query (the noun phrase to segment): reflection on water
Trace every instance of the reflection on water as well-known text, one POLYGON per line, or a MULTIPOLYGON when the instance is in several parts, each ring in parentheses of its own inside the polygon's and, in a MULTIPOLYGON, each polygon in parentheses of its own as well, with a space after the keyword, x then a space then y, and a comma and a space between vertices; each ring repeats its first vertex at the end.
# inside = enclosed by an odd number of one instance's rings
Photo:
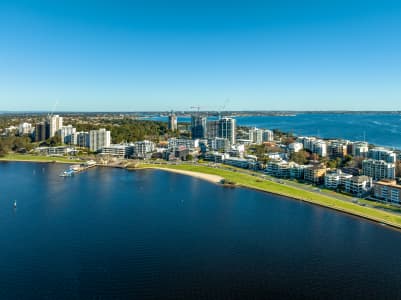
POLYGON ((66 166, 53 164, 1 163, 0 168, 0 299, 217 299, 322 298, 342 299, 346 298, 401 299, 401 262, 399 255, 401 248, 401 233, 383 226, 294 200, 243 189, 228 189, 186 176, 159 171, 143 171, 131 172, 119 169, 95 168, 71 178, 62 178, 57 175, 66 166), (17 210, 13 209, 13 199, 18 201, 17 210))

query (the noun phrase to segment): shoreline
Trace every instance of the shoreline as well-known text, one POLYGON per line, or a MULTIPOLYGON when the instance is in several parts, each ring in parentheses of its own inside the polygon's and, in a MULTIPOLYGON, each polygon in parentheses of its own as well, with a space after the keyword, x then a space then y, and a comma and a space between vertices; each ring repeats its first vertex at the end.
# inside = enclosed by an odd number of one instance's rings
POLYGON ((173 173, 190 176, 199 179, 207 181, 212 183, 219 184, 224 178, 220 176, 216 175, 197 172, 191 171, 182 170, 165 168, 149 167, 143 167, 139 168, 127 168, 127 170, 160 170, 173 173))
MULTIPOLYGON (((254 185, 238 183, 230 186, 245 188, 252 190, 271 194, 285 197, 291 200, 296 200, 326 208, 355 217, 362 218, 369 221, 374 222, 379 225, 385 225, 397 230, 397 231, 401 231, 401 216, 390 212, 386 213, 377 209, 358 205, 358 204, 351 203, 311 192, 305 192, 306 195, 311 194, 318 196, 325 200, 330 200, 334 203, 326 203, 326 202, 290 194, 283 192, 274 191, 273 189, 262 188, 254 185), (392 217, 397 218, 399 222, 393 222, 386 219, 392 217), (382 214, 384 217, 377 217, 368 213, 375 213, 382 214), (350 209, 352 208, 341 207, 341 204, 354 208, 355 210, 350 209), (357 211, 356 209, 360 210, 362 211, 357 211)), ((129 170, 144 170, 149 169, 167 171, 178 173, 199 178, 206 179, 201 174, 207 175, 206 173, 194 171, 182 170, 177 169, 177 165, 173 167, 168 165, 160 166, 151 165, 153 166, 140 165, 142 166, 135 168, 126 168, 129 170)), ((208 180, 208 181, 217 184, 221 181, 212 181, 208 180)), ((218 177, 224 179, 223 175, 218 177)), ((209 175, 215 175, 213 174, 208 174, 209 175)))
POLYGON ((75 161, 70 161, 72 162, 54 160, 34 160, 12 159, 4 159, 0 158, 0 162, 20 162, 37 163, 45 163, 50 164, 54 163, 67 164, 75 164, 79 162, 75 161))
MULTIPOLYGON (((231 171, 210 168, 205 166, 187 165, 166 165, 139 164, 139 166, 133 167, 127 166, 123 168, 130 171, 147 170, 159 170, 189 176, 210 182, 211 183, 224 186, 221 180, 228 180, 235 183, 228 186, 233 187, 239 187, 285 197, 292 200, 296 200, 316 205, 350 215, 350 216, 359 217, 382 225, 386 225, 394 229, 401 230, 401 215, 383 211, 371 207, 367 207, 330 197, 330 196, 318 194, 310 191, 304 191, 294 187, 284 186, 280 184, 258 179, 250 175, 241 174, 231 171), (295 194, 300 192, 303 196, 295 194), (229 176, 238 178, 233 179, 229 176)), ((66 161, 31 159, 22 159, 0 158, 0 162, 11 162, 48 163, 73 164, 78 161, 66 161)), ((122 168, 121 166, 107 166, 114 168, 122 168)))
POLYGON ((15 154, 11 156, 9 155, 3 156, 5 157, 0 157, 0 162, 22 162, 43 163, 55 163, 68 164, 72 164, 81 163, 82 161, 75 159, 67 160, 69 159, 64 158, 64 156, 61 160, 59 157, 43 156, 38 156, 19 154, 15 154))

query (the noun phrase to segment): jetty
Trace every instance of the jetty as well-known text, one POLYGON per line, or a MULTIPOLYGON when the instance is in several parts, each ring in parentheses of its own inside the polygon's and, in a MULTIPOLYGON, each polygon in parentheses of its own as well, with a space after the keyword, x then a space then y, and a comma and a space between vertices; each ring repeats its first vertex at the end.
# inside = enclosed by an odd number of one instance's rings
POLYGON ((58 176, 65 177, 70 177, 87 170, 96 166, 97 164, 94 160, 90 160, 86 162, 81 164, 77 164, 71 165, 58 176))

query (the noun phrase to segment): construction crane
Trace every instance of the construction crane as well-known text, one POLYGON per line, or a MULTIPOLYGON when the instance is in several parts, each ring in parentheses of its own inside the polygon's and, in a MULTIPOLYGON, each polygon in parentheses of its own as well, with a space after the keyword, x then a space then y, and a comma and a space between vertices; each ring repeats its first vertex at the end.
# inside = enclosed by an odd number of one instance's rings
POLYGON ((197 116, 201 115, 200 114, 200 112, 201 106, 197 105, 199 106, 191 106, 190 109, 196 109, 197 111, 197 116))
POLYGON ((226 107, 230 100, 228 97, 220 108, 218 112, 218 117, 220 120, 221 116, 222 110, 223 112, 226 108, 226 107))
POLYGON ((53 115, 57 106, 58 106, 59 101, 57 100, 54 105, 50 113, 48 113, 47 118, 50 119, 53 115))

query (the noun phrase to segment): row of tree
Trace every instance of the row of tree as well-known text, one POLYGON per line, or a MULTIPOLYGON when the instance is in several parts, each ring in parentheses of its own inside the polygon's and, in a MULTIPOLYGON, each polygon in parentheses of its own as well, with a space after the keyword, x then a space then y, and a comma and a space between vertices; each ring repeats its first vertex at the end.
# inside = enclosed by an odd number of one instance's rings
POLYGON ((1 137, 0 140, 0 156, 3 156, 12 151, 13 152, 23 152, 31 150, 33 146, 29 137, 25 136, 20 137, 16 136, 11 136, 7 137, 1 137))
POLYGON ((105 119, 100 124, 86 123, 77 123, 72 125, 76 127, 77 131, 89 131, 95 129, 104 128, 111 131, 111 138, 114 143, 129 142, 133 142, 142 140, 146 139, 154 141, 159 141, 160 136, 174 136, 175 134, 168 130, 166 123, 157 121, 139 120, 127 119, 109 120, 105 119))

